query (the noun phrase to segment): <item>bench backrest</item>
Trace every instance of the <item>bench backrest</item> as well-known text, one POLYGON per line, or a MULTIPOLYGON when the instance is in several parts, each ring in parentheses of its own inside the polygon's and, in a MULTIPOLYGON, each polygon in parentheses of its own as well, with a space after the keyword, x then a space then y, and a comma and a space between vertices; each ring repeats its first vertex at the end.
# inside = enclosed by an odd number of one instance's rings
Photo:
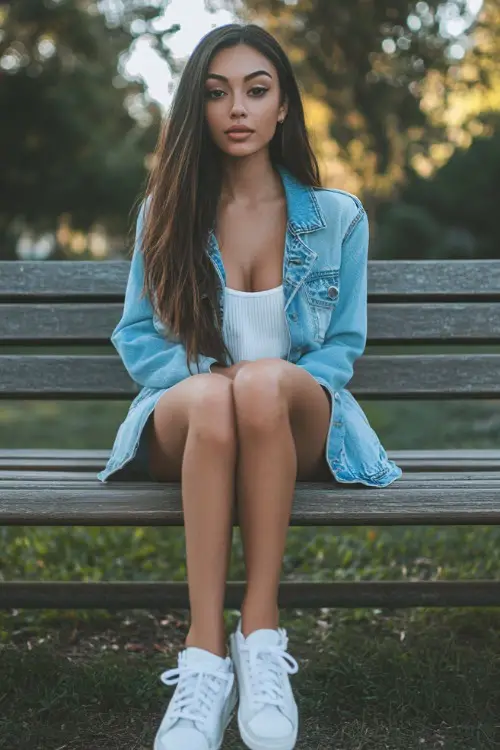
MULTIPOLYGON (((374 261, 369 263, 369 325, 367 353, 358 361, 350 388, 355 395, 364 398, 492 398, 500 396, 500 261, 374 261), (467 345, 466 352, 460 352, 461 345, 467 345)), ((19 261, 0 263, 0 398, 131 398, 139 388, 130 379, 117 355, 109 345, 109 336, 121 314, 130 261, 95 262, 19 261), (31 347, 81 346, 94 346, 93 353, 37 353, 31 347), (103 354, 95 354, 95 347, 102 347, 103 354), (30 345, 30 351, 16 349, 30 345)))

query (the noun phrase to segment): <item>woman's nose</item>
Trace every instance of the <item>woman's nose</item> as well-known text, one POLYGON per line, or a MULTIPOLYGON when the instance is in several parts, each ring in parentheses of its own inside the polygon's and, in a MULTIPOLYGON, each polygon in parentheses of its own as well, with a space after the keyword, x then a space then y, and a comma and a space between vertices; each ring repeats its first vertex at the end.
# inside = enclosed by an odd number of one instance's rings
POLYGON ((231 110, 231 117, 246 117, 246 110, 241 100, 234 98, 231 110))

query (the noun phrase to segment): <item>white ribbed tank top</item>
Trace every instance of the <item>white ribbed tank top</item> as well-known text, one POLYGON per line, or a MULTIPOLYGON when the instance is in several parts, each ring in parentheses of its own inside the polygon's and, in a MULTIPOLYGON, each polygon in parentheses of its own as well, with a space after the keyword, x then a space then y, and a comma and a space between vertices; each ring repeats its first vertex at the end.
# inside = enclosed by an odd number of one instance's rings
POLYGON ((225 287, 223 335, 226 344, 236 363, 242 360, 254 360, 266 357, 286 358, 289 346, 289 339, 288 328, 284 310, 284 298, 283 285, 271 289, 255 292, 246 292, 225 287))

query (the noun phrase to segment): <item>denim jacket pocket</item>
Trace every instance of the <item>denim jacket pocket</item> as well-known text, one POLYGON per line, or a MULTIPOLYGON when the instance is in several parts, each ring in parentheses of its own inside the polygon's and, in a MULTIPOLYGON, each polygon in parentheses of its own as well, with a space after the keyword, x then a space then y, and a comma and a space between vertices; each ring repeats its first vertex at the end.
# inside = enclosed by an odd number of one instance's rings
POLYGON ((304 287, 309 309, 314 325, 314 335, 315 341, 323 342, 327 330, 331 319, 332 314, 338 302, 340 290, 339 279, 339 269, 330 269, 315 272, 309 275, 304 283, 304 287))

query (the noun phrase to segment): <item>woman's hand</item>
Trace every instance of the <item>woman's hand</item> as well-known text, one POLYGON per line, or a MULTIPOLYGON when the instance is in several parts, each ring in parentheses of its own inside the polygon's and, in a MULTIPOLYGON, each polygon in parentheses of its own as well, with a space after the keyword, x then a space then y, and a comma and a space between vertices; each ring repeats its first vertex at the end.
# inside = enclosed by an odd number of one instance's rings
POLYGON ((211 367, 211 372, 223 375, 228 378, 232 380, 236 374, 249 360, 242 360, 235 364, 228 367, 217 364, 213 364, 211 367))

